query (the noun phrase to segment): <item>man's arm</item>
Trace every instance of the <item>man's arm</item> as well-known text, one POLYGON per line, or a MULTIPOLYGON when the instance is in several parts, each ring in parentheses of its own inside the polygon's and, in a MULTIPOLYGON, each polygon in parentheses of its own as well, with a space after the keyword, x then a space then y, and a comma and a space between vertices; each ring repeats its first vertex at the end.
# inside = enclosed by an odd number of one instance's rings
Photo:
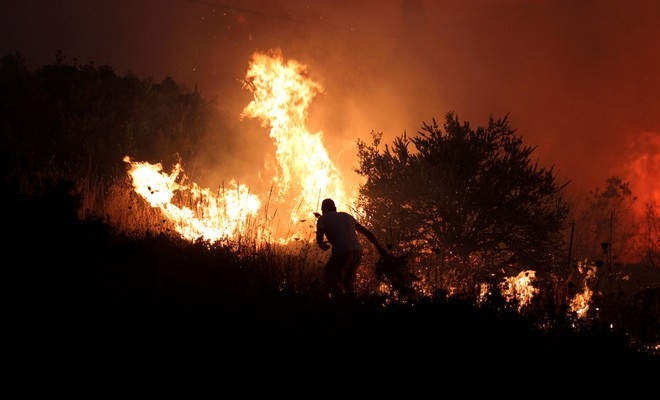
POLYGON ((381 255, 386 255, 387 251, 380 243, 374 234, 368 229, 367 228, 356 221, 356 230, 364 235, 378 250, 381 255))

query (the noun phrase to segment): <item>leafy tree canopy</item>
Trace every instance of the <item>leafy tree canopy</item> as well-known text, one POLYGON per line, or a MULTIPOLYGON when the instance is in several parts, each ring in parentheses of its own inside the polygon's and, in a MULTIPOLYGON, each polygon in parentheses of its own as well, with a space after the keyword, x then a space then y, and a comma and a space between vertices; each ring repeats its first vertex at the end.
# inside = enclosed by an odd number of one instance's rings
POLYGON ((376 230, 388 233, 389 240, 405 251, 434 251, 468 264, 501 266, 504 262, 537 267, 547 266, 560 246, 569 206, 561 197, 566 184, 557 185, 552 169, 542 168, 529 160, 534 148, 524 145, 522 140, 509 125, 507 117, 496 121, 490 116, 488 125, 473 130, 467 122, 461 124, 453 111, 445 115, 444 132, 434 118, 431 124, 424 123, 418 136, 410 137, 404 132, 381 150, 382 133, 372 133, 372 143, 368 144, 361 140, 357 141, 359 166, 355 171, 368 179, 360 189, 358 203, 376 230))

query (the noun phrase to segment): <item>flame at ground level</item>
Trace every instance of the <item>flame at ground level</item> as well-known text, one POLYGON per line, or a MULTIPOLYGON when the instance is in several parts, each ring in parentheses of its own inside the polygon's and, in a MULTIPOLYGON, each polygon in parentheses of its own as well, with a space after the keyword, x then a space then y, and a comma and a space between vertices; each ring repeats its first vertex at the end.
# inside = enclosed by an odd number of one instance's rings
POLYGON ((195 240, 201 238, 212 242, 245 234, 251 217, 255 217, 262 203, 257 196, 249 193, 248 188, 244 185, 237 185, 235 181, 230 181, 228 187, 213 191, 207 188, 201 188, 195 183, 186 184, 187 178, 182 173, 181 165, 177 164, 169 174, 162 171, 162 165, 133 161, 127 155, 123 160, 130 164, 129 174, 132 178, 134 190, 144 198, 154 207, 158 207, 166 218, 174 225, 176 231, 183 237, 189 240, 195 240), (183 202, 187 202, 190 206, 176 205, 172 201, 176 198, 183 202))

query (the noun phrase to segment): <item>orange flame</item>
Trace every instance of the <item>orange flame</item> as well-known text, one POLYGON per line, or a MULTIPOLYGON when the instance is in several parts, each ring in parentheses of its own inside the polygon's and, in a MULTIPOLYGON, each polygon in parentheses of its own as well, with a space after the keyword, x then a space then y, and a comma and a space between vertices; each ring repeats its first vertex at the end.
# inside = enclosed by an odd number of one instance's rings
POLYGON ((244 86, 253 93, 254 99, 243 111, 241 117, 259 118, 262 126, 270 126, 270 136, 277 146, 276 155, 279 166, 279 175, 275 179, 278 188, 276 200, 289 199, 292 206, 290 213, 291 223, 310 217, 312 212, 316 210, 322 198, 332 197, 338 205, 346 202, 342 180, 339 172, 330 159, 322 142, 322 132, 310 134, 305 127, 310 103, 317 93, 322 92, 323 88, 318 84, 305 76, 306 66, 292 60, 285 63, 280 52, 275 50, 271 55, 255 54, 247 74, 244 86))
POLYGON ((533 282, 536 278, 536 271, 532 270, 527 270, 525 271, 521 271, 516 277, 505 277, 504 281, 500 284, 501 293, 508 302, 516 301, 519 312, 523 307, 530 304, 532 299, 539 291, 539 289, 533 286, 533 282))
POLYGON ((569 309, 576 314, 578 318, 585 318, 589 309, 592 298, 593 292, 590 287, 590 283, 596 278, 596 269, 587 265, 586 259, 585 262, 578 262, 578 270, 580 274, 583 274, 580 284, 582 291, 574 296, 569 302, 569 309))
MULTIPOLYGON (((263 127, 270 126, 270 137, 275 141, 278 166, 272 185, 277 189, 274 198, 268 196, 268 202, 275 202, 274 206, 286 215, 292 225, 284 236, 279 238, 279 242, 287 242, 291 239, 300 239, 313 225, 303 226, 299 223, 313 216, 323 198, 332 197, 337 204, 349 204, 339 172, 330 159, 322 141, 322 133, 310 134, 305 127, 309 106, 315 95, 323 90, 319 84, 306 77, 306 67, 293 60, 285 62, 279 50, 275 50, 270 55, 254 53, 243 85, 253 93, 253 101, 243 110, 241 117, 259 118, 263 127)), ((185 185, 186 177, 179 178, 183 169, 178 163, 169 175, 162 171, 162 165, 133 161, 127 155, 123 160, 130 164, 129 174, 132 178, 134 189, 154 207, 158 207, 184 238, 192 240, 201 238, 213 242, 246 234, 248 222, 259 213, 263 203, 259 196, 250 193, 247 187, 231 180, 228 188, 215 192, 198 186, 194 183, 185 185), (172 199, 181 197, 187 192, 195 208, 173 205, 172 199)), ((263 228, 254 240, 271 240, 269 236, 261 235, 269 230, 263 228)))
POLYGON ((185 184, 186 176, 179 177, 182 171, 180 164, 176 165, 170 174, 162 172, 162 165, 131 161, 130 157, 126 156, 123 160, 131 165, 129 171, 135 191, 148 201, 152 206, 160 208, 164 215, 174 226, 175 230, 188 240, 195 240, 201 238, 214 242, 232 236, 245 234, 248 217, 256 215, 260 205, 260 201, 257 196, 250 194, 247 187, 243 185, 238 185, 232 180, 229 184, 230 188, 226 188, 217 193, 205 188, 201 188, 193 182, 190 186, 185 184), (180 197, 189 192, 190 203, 195 205, 195 209, 184 206, 178 206, 172 203, 175 194, 180 197))

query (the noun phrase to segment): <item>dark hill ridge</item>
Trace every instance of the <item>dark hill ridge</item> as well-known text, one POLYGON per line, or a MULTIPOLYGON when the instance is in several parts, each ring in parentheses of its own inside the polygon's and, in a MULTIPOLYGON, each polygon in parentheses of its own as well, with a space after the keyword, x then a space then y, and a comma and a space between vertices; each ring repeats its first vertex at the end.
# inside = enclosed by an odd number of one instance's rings
POLYGON ((76 197, 70 195, 68 184, 54 184, 35 196, 18 194, 10 181, 3 185, 2 202, 5 210, 13 210, 6 216, 4 247, 11 264, 6 265, 3 291, 9 296, 8 341, 20 352, 20 363, 60 357, 84 359, 91 363, 107 359, 128 359, 140 355, 152 361, 199 358, 273 364, 284 358, 319 368, 330 360, 349 362, 350 368, 377 367, 383 363, 414 364, 431 361, 452 365, 474 366, 487 362, 501 367, 589 364, 612 370, 660 366, 659 357, 631 349, 626 338, 589 328, 576 333, 568 327, 541 332, 516 312, 475 305, 463 300, 427 299, 411 302, 386 303, 383 298, 362 298, 354 302, 332 303, 308 293, 296 293, 278 288, 263 271, 226 249, 164 236, 127 237, 98 221, 82 221, 76 218, 76 197))

